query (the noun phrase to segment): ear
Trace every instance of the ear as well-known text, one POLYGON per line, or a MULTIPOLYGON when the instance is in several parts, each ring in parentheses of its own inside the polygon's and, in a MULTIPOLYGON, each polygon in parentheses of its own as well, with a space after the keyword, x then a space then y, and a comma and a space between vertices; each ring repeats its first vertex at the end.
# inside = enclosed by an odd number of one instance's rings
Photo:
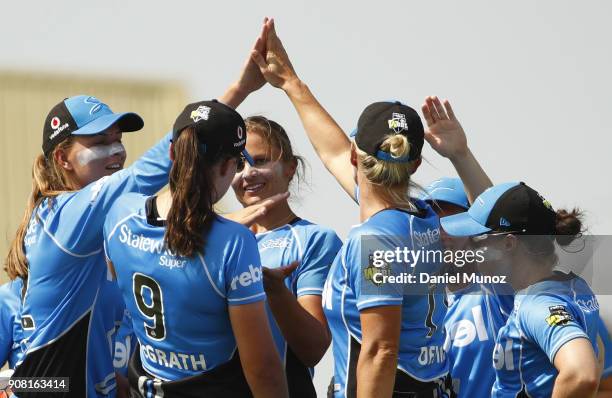
POLYGON ((56 149, 53 153, 53 158, 56 163, 61 167, 66 170, 73 171, 74 169, 73 165, 72 164, 68 159, 68 155, 64 149, 56 149))
POLYGON ((219 163, 219 172, 221 177, 224 177, 229 173, 231 164, 235 161, 235 158, 229 158, 219 163))
POLYGON ((283 162, 284 175, 288 178, 290 182, 294 176, 297 169, 298 162, 295 158, 289 161, 283 162))
POLYGON ((508 252, 510 252, 516 249, 518 245, 518 238, 514 235, 513 234, 509 234, 504 237, 504 250, 508 252))
POLYGON ((170 144, 169 151, 169 157, 171 161, 173 161, 175 160, 174 155, 174 143, 171 142, 170 144))
POLYGON ((418 156, 420 157, 416 160, 415 161, 414 171, 416 171, 421 164, 422 162, 422 156, 418 156))
POLYGON ((351 145, 350 161, 352 165, 352 166, 357 167, 358 160, 357 158, 357 154, 356 150, 355 145, 353 142, 351 145))

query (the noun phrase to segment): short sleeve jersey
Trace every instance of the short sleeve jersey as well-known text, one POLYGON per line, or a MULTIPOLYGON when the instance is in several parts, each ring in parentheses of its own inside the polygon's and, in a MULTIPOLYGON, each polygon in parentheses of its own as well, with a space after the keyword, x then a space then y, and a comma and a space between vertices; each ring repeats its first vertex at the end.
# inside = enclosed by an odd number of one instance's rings
POLYGON ((92 397, 113 394, 115 387, 114 373, 105 312, 111 310, 104 301, 102 289, 107 270, 103 250, 103 238, 102 229, 105 217, 114 201, 121 195, 128 192, 155 193, 167 183, 171 163, 168 154, 171 135, 169 134, 129 167, 96 181, 77 191, 64 193, 52 199, 46 199, 35 209, 23 241, 29 266, 29 280, 22 307, 21 320, 23 328, 23 342, 26 350, 24 359, 16 374, 22 376, 41 376, 40 369, 45 369, 54 374, 71 375, 71 391, 82 396, 92 397))
MULTIPOLYGON (((402 316, 398 369, 419 381, 431 381, 448 374, 448 362, 443 349, 445 335, 443 322, 446 310, 443 289, 433 286, 424 291, 407 294, 401 289, 386 288, 381 291, 366 285, 374 282, 365 278, 368 253, 362 254, 363 239, 371 236, 383 239, 387 237, 400 237, 403 245, 412 250, 435 250, 441 248, 439 218, 424 201, 415 201, 419 215, 396 209, 391 209, 380 211, 361 224, 352 228, 345 242, 333 263, 324 288, 323 305, 333 337, 334 371, 334 397, 352 396, 355 392, 357 359, 362 337, 359 311, 378 306, 401 306, 402 316)), ((439 271, 440 264, 417 264, 411 271, 417 274, 426 266, 428 274, 439 271)))
POLYGON ((468 397, 481 398, 490 397, 492 386, 495 380, 495 370, 491 359, 495 345, 495 341, 500 328, 504 326, 513 306, 513 296, 507 286, 488 284, 473 283, 464 288, 447 294, 448 307, 446 316, 444 321, 446 330, 445 350, 449 359, 450 372, 453 383, 453 388, 459 398, 468 397))
POLYGON ((576 338, 587 338, 593 346, 594 352, 598 352, 596 341, 598 331, 599 305, 592 291, 582 279, 564 274, 557 274, 543 281, 536 283, 517 293, 512 311, 505 326, 500 329, 493 357, 493 363, 496 370, 496 379, 492 391, 492 397, 513 397, 517 396, 548 397, 552 394, 555 379, 558 373, 553 363, 556 354, 563 345, 576 338))
POLYGON ((237 348, 229 317, 228 306, 242 305, 265 300, 260 259, 255 236, 244 226, 217 216, 206 238, 204 253, 197 253, 192 257, 177 256, 164 247, 164 221, 152 217, 153 199, 137 194, 128 194, 118 199, 108 215, 104 229, 106 254, 113 264, 126 306, 132 318, 132 326, 139 343, 139 353, 143 368, 154 377, 164 380, 176 380, 206 372, 230 360, 237 348))

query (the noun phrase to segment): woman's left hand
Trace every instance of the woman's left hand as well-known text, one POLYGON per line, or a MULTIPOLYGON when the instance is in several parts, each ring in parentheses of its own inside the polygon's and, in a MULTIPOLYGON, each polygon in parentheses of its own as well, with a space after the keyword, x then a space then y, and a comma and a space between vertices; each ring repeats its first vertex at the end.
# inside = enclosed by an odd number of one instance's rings
POLYGON ((442 156, 451 159, 465 155, 468 151, 467 140, 465 132, 456 117, 449 101, 447 100, 442 104, 438 97, 430 96, 425 99, 425 103, 422 107, 423 114, 427 123, 428 129, 425 133, 425 138, 432 148, 442 156))
POLYGON ((266 82, 266 81, 260 70, 259 66, 256 64, 251 55, 253 51, 266 54, 266 44, 268 31, 270 27, 267 16, 264 20, 261 32, 255 43, 250 51, 247 59, 244 64, 239 77, 236 83, 236 88, 247 95, 260 89, 266 82))
POLYGON ((266 267, 262 267, 263 273, 263 277, 264 289, 267 295, 278 293, 283 291, 286 287, 284 283, 284 279, 290 275, 299 265, 299 261, 295 261, 291 263, 291 264, 272 269, 266 267))

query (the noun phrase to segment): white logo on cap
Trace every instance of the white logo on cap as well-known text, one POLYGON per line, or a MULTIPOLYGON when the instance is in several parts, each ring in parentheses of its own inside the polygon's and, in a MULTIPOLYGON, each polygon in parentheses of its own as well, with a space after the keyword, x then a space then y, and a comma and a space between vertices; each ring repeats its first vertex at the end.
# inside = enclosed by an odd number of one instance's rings
POLYGON ((99 111, 106 104, 100 103, 102 102, 95 97, 91 96, 90 96, 85 99, 84 98, 84 103, 93 105, 90 109, 89 114, 91 115, 99 111))
POLYGON ((61 121, 60 121, 59 117, 56 116, 51 119, 50 124, 51 128, 54 130, 52 134, 47 139, 52 140, 61 133, 61 132, 69 127, 69 123, 64 123, 64 124, 60 126, 61 121))
POLYGON ((51 120, 50 124, 51 128, 55 130, 56 129, 59 127, 60 123, 60 119, 57 117, 53 117, 51 120))
POLYGON ((201 120, 208 120, 210 111, 211 108, 203 105, 202 105, 197 108, 197 109, 192 111, 190 115, 190 118, 195 122, 197 122, 201 120))
POLYGON ((400 113, 393 113, 392 115, 392 119, 388 120, 388 124, 390 129, 391 129, 397 134, 404 130, 408 130, 408 127, 405 115, 400 113))
POLYGON ((238 139, 242 139, 243 135, 243 131, 241 127, 242 126, 238 126, 237 131, 237 135, 238 139))

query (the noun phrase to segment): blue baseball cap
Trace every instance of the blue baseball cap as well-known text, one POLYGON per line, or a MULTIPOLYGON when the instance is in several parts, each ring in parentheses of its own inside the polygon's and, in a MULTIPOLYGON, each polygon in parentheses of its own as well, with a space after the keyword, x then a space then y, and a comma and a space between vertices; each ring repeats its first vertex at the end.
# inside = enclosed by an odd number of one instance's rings
POLYGON ((492 232, 502 232, 529 235, 555 235, 556 214, 549 202, 537 192, 522 182, 510 182, 493 186, 478 196, 467 212, 441 218, 441 225, 445 232, 452 236, 474 236, 492 232))
POLYGON ((120 113, 115 113, 104 103, 92 96, 80 95, 65 99, 53 107, 47 116, 43 129, 43 140, 42 147, 45 157, 61 142, 71 135, 92 135, 99 134, 116 124, 122 132, 129 132, 141 130, 144 125, 142 118, 135 113, 130 112, 120 113))
POLYGON ((457 178, 444 177, 434 181, 425 188, 425 194, 420 198, 430 204, 433 202, 446 202, 460 207, 466 210, 469 209, 470 205, 461 179, 457 178))

